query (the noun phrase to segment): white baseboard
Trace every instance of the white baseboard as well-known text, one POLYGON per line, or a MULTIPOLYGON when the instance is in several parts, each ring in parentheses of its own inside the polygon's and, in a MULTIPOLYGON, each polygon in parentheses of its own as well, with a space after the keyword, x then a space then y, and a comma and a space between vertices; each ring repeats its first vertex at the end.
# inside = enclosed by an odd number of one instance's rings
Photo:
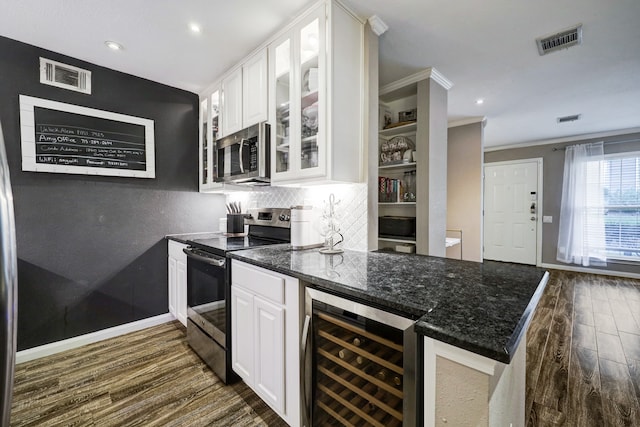
POLYGON ((16 364, 19 364, 79 347, 139 330, 169 322, 175 320, 175 317, 169 313, 164 314, 121 325, 91 333, 40 346, 16 352, 16 364))
POLYGON ((640 274, 610 270, 598 269, 584 267, 572 266, 561 264, 543 263, 538 266, 544 268, 578 272, 604 275, 636 279, 640 279, 640 274))

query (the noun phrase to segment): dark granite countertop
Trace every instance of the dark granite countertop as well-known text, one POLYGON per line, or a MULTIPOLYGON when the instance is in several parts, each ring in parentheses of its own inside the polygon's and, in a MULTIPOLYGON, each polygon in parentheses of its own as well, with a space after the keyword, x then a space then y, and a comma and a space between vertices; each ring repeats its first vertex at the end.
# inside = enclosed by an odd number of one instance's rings
POLYGON ((290 251, 290 245, 274 245, 269 247, 231 252, 229 257, 295 277, 313 286, 348 298, 352 298, 416 320, 415 328, 416 332, 504 363, 510 362, 536 306, 548 277, 545 270, 531 266, 490 261, 481 263, 426 256, 376 252, 347 251, 339 255, 322 255, 316 250, 290 251))
POLYGON ((217 231, 215 232, 204 232, 194 233, 176 234, 166 235, 164 239, 173 240, 180 243, 187 244, 188 240, 201 239, 206 239, 218 237, 224 234, 221 232, 217 231))

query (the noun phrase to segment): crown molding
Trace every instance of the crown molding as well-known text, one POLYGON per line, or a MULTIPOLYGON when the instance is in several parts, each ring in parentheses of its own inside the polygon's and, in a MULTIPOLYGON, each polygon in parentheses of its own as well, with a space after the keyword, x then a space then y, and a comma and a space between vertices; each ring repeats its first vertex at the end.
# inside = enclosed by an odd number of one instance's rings
POLYGON ((484 116, 476 116, 463 119, 448 122, 448 128, 463 126, 476 123, 482 123, 484 127, 486 124, 486 117, 484 116))
POLYGON ((453 83, 449 80, 442 74, 435 69, 436 68, 431 67, 430 70, 430 78, 442 86, 444 89, 449 90, 453 87, 453 83))
POLYGON ((484 151, 485 152, 497 151, 511 149, 562 143, 572 142, 590 139, 609 137, 635 133, 640 133, 640 127, 633 128, 630 128, 618 130, 576 135, 565 137, 543 140, 527 141, 520 143, 506 145, 492 146, 485 146, 484 151))
POLYGON ((392 92, 423 80, 430 79, 441 85, 444 89, 449 90, 454 84, 445 77, 433 67, 430 67, 423 70, 383 86, 379 90, 379 95, 385 95, 392 92))

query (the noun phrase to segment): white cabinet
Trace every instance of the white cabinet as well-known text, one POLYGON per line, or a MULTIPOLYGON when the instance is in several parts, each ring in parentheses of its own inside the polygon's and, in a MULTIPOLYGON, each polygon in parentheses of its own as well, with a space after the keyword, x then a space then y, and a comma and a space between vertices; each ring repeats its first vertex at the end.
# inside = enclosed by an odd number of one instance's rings
POLYGON ((269 46, 269 114, 272 132, 271 157, 271 185, 296 183, 345 182, 361 182, 363 178, 363 100, 364 84, 363 61, 363 23, 337 2, 327 1, 316 6, 269 46))
POLYGON ((221 113, 222 121, 220 136, 226 136, 257 123, 267 120, 268 115, 267 102, 268 89, 267 82, 267 50, 263 49, 247 60, 240 66, 222 79, 222 109, 221 113))
POLYGON ((242 129, 242 67, 222 79, 222 121, 221 136, 229 135, 242 129))
POLYGON ((279 415, 291 426, 300 426, 300 341, 301 305, 298 279, 290 277, 235 260, 232 260, 232 277, 231 294, 232 298, 231 317, 232 349, 232 366, 235 372, 279 415))
POLYGON ((267 77, 267 50, 265 49, 245 62, 242 67, 242 118, 243 128, 262 122, 267 120, 268 113, 267 96, 268 92, 267 77))
POLYGON ((217 139, 268 119, 267 49, 265 48, 248 59, 202 93, 200 99, 200 137, 199 160, 199 192, 214 192, 245 191, 250 190, 245 186, 239 186, 221 182, 217 182, 217 168, 216 143, 217 139))
POLYGON ((246 383, 253 383, 254 371, 255 344, 253 319, 254 307, 253 294, 250 293, 237 286, 232 286, 232 346, 232 367, 234 371, 243 378, 246 383))
POLYGON ((285 357, 284 336, 285 332, 284 317, 285 311, 283 306, 276 305, 256 295, 254 299, 254 307, 255 355, 259 355, 256 359, 254 381, 254 385, 277 412, 283 413, 285 409, 285 357))
POLYGON ((187 272, 186 268, 187 262, 187 256, 182 250, 188 246, 172 240, 168 240, 168 284, 169 306, 169 312, 185 326, 187 322, 187 304, 186 300, 187 294, 186 286, 187 282, 187 272))

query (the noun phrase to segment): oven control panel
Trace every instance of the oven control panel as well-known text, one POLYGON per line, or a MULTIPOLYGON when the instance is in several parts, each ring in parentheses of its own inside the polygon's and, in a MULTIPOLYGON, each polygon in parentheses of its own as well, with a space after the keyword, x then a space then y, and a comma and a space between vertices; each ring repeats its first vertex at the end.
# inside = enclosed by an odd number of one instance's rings
POLYGON ((290 228, 291 209, 287 208, 253 208, 248 210, 248 214, 245 218, 245 224, 250 225, 256 225, 285 228, 290 228))

